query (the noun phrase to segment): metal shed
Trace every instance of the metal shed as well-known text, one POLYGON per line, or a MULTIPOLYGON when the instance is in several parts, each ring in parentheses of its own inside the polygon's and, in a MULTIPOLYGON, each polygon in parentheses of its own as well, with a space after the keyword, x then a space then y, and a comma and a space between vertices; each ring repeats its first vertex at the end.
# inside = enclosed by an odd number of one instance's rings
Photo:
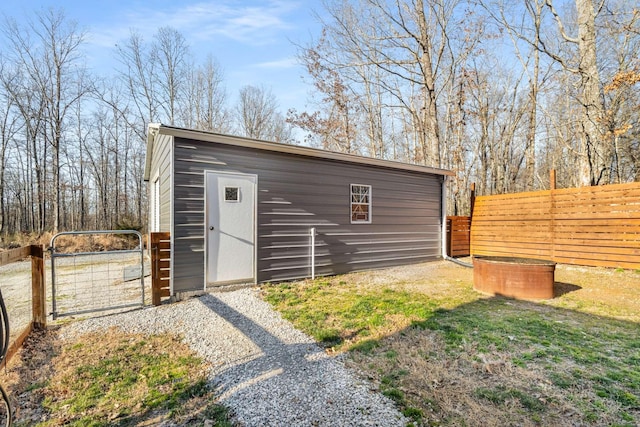
POLYGON ((171 237, 171 295, 177 296, 219 285, 279 281, 401 265, 439 259, 442 255, 445 180, 451 171, 321 150, 307 147, 269 142, 150 123, 148 129, 147 151, 144 178, 149 184, 149 230, 169 232, 171 237))

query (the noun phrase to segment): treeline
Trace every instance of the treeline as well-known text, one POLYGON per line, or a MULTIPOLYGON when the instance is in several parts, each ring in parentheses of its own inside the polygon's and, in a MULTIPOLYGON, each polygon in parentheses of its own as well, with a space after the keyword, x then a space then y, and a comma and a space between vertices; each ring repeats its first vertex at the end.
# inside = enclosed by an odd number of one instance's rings
POLYGON ((450 213, 467 213, 469 183, 476 182, 479 195, 547 188, 549 169, 556 169, 559 187, 640 181, 640 10, 631 2, 620 0, 521 0, 327 0, 318 14, 323 30, 319 38, 299 47, 299 60, 306 67, 315 108, 281 114, 274 94, 259 84, 242 88, 231 103, 221 65, 212 57, 196 62, 182 33, 164 26, 146 40, 134 31, 114 49, 117 66, 100 74, 87 68, 85 33, 56 8, 37 12, 24 25, 6 17, 1 30, 4 47, 0 55, 0 234, 73 229, 141 228, 146 224, 147 190, 142 180, 147 123, 156 122, 291 143, 297 127, 308 144, 345 152, 447 168, 457 173, 449 184, 450 213))
POLYGON ((468 188, 475 181, 479 195, 549 188, 549 169, 556 169, 559 186, 566 187, 640 181, 640 99, 638 89, 640 78, 640 11, 636 2, 621 0, 327 0, 321 16, 323 30, 320 38, 299 49, 300 60, 306 65, 319 107, 316 112, 289 111, 288 120, 307 131, 308 139, 327 148, 442 167, 457 173, 449 186, 451 213, 468 213, 468 188))
POLYGON ((159 28, 149 41, 135 31, 122 43, 113 48, 118 67, 101 75, 87 68, 85 33, 59 9, 37 11, 23 26, 9 16, 1 27, 5 48, 0 54, 0 234, 37 233, 59 230, 143 228, 146 223, 147 191, 142 179, 145 158, 146 124, 156 122, 287 142, 292 142, 291 126, 287 124, 271 91, 259 85, 242 87, 236 104, 229 107, 222 69, 211 55, 203 63, 196 63, 182 34, 171 27, 159 28))

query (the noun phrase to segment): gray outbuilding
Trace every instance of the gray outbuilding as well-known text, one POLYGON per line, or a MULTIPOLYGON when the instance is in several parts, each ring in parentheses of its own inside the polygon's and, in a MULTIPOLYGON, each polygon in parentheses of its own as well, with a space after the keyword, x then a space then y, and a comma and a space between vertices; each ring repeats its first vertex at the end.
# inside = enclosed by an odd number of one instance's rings
POLYGON ((149 184, 149 230, 169 232, 171 237, 171 295, 176 296, 225 284, 279 281, 409 264, 439 259, 443 253, 444 193, 446 177, 453 174, 446 170, 327 151, 302 146, 267 142, 151 123, 148 128, 147 153, 144 178, 149 184))

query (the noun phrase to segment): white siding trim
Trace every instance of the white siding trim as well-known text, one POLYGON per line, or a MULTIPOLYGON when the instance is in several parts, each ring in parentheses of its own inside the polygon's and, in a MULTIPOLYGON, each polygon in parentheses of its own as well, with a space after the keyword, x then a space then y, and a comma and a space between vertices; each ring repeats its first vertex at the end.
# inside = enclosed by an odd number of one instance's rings
POLYGON ((151 192, 150 209, 151 213, 150 218, 150 232, 158 232, 160 228, 160 192, 159 171, 156 171, 152 180, 151 181, 151 192))

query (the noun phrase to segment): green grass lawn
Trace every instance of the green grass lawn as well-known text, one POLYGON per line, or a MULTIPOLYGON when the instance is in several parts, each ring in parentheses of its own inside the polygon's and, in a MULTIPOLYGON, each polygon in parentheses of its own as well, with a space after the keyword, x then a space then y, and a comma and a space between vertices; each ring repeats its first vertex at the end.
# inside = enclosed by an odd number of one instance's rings
POLYGON ((629 298, 637 297, 632 304, 640 304, 640 273, 631 271, 618 274, 606 269, 580 269, 559 271, 564 283, 574 283, 577 290, 548 301, 537 303, 481 295, 472 290, 471 271, 448 263, 435 263, 429 267, 421 266, 413 277, 404 269, 346 275, 338 277, 267 286, 263 288, 265 298, 288 319, 332 351, 348 351, 350 364, 374 382, 417 425, 640 425, 640 329, 636 319, 629 320, 629 314, 640 307, 629 306, 629 298), (611 297, 615 285, 627 292, 618 299, 611 297), (601 293, 609 297, 593 301, 601 293), (583 280, 587 274, 592 280, 583 280))

